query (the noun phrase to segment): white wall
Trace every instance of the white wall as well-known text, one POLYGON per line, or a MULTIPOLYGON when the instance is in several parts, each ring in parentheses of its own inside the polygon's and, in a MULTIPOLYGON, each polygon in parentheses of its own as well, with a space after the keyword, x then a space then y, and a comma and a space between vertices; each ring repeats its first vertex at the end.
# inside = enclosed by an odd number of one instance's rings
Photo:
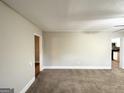
POLYGON ((120 67, 124 69, 124 37, 121 37, 120 42, 120 67))
POLYGON ((112 43, 116 43, 116 46, 119 47, 120 47, 120 38, 113 38, 112 41, 112 43))
POLYGON ((61 68, 65 67, 70 68, 68 67, 87 68, 107 68, 111 68, 111 35, 108 33, 101 33, 93 34, 75 33, 65 33, 60 32, 60 33, 55 32, 49 33, 51 32, 45 32, 43 33, 44 47, 44 66, 47 68, 57 67, 61 68))
POLYGON ((36 27, 32 24, 16 13, 1 2, 0 3, 0 88, 15 88, 15 93, 19 93, 25 86, 34 76, 34 38, 33 33, 36 33, 41 35, 41 31, 36 27))

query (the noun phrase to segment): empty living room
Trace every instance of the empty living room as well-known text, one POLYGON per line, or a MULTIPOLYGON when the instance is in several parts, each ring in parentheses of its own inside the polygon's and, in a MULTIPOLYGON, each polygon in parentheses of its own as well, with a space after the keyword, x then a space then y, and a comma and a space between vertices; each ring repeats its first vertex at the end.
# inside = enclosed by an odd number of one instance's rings
POLYGON ((0 93, 124 93, 124 0, 0 0, 0 93))

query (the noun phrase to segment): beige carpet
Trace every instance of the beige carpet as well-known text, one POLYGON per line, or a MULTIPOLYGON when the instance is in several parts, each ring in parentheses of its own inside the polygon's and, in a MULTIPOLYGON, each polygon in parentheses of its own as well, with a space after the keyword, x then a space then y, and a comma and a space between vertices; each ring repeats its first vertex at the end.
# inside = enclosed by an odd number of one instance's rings
POLYGON ((32 85, 26 93, 124 93, 124 70, 119 69, 115 68, 117 69, 109 70, 45 70, 41 73, 40 74, 33 85, 32 85))

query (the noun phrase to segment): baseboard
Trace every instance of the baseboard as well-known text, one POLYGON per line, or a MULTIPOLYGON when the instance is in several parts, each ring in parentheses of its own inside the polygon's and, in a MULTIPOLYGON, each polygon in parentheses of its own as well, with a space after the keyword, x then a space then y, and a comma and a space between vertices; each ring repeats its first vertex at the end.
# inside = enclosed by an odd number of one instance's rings
POLYGON ((124 67, 119 67, 122 69, 124 69, 124 67))
POLYGON ((44 69, 111 69, 111 67, 107 67, 99 66, 44 66, 44 69))
POLYGON ((44 70, 44 66, 42 66, 44 65, 40 66, 40 71, 43 71, 44 70))
POLYGON ((20 93, 25 93, 29 88, 35 80, 35 77, 33 77, 26 85, 21 91, 20 93))

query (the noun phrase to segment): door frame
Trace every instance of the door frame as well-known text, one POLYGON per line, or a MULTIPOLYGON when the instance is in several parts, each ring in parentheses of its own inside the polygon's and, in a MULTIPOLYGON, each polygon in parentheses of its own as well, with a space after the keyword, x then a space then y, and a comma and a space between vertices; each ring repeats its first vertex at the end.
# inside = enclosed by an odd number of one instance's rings
MULTIPOLYGON (((39 42, 40 54, 39 53, 40 59, 40 63, 39 61, 40 65, 40 71, 43 71, 43 48, 42 39, 42 35, 35 33, 33 34, 34 40, 34 46, 35 44, 35 36, 38 36, 39 38, 39 42)), ((34 58, 35 56, 35 46, 34 48, 34 58)), ((35 60, 34 59, 34 61, 35 61, 35 60)))
POLYGON ((121 51, 122 53, 122 48, 121 43, 122 41, 120 36, 115 36, 117 37, 112 37, 111 40, 111 69, 113 69, 112 64, 113 66, 112 57, 112 39, 117 38, 121 39, 120 40, 120 48, 119 59, 119 63, 118 68, 122 68, 122 63, 121 58, 122 54, 121 51))

